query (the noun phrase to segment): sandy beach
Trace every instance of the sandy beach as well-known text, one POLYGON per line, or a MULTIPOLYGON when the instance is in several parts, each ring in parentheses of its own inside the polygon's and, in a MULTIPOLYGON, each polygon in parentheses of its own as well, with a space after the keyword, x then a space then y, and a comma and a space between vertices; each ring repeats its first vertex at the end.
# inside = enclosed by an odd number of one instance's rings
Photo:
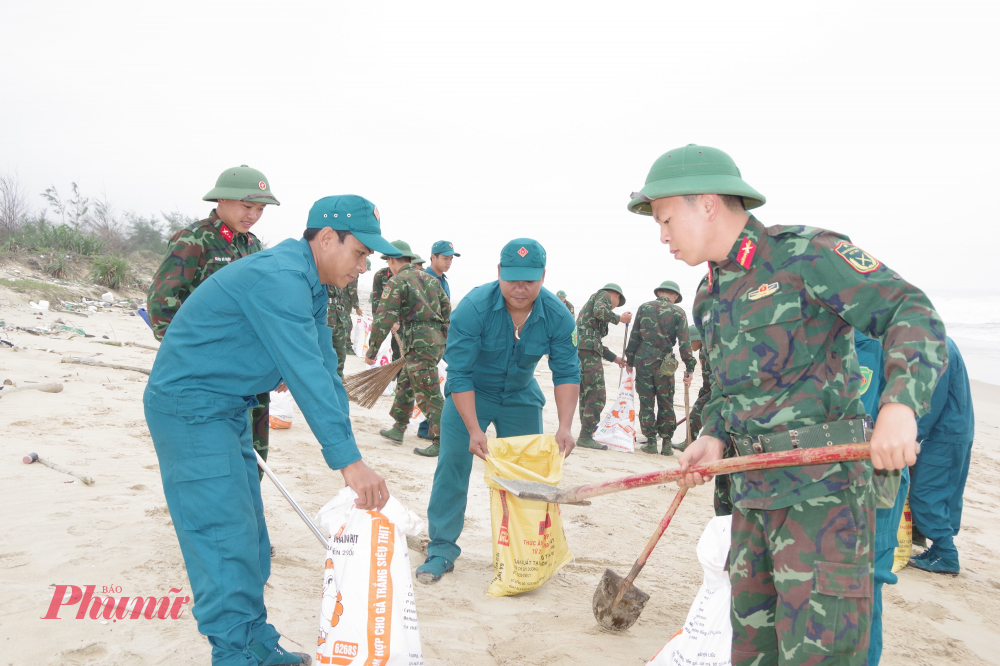
MULTIPOLYGON (((0 577, 7 602, 0 614, 0 664, 113 665, 208 663, 210 650, 189 612, 177 620, 74 620, 74 609, 63 611, 60 620, 44 619, 56 585, 114 587, 120 596, 163 596, 172 588, 191 594, 163 495, 156 457, 144 420, 141 398, 147 376, 138 372, 61 363, 68 356, 87 356, 118 364, 152 367, 154 350, 93 344, 104 339, 155 344, 144 322, 121 307, 66 322, 96 336, 90 339, 67 333, 38 337, 16 330, 7 333, 18 349, 0 346, 0 381, 64 383, 62 393, 0 392, 0 480, 5 505, 0 524, 0 577), (29 451, 97 481, 92 487, 39 464, 23 465, 20 458, 29 451)), ((565 532, 575 560, 539 590, 511 598, 491 599, 484 594, 492 574, 488 493, 479 460, 473 468, 462 555, 454 572, 434 586, 415 585, 425 661, 428 665, 645 664, 681 626, 702 577, 693 549, 706 523, 713 515, 709 488, 691 492, 636 584, 652 596, 637 625, 617 635, 600 629, 591 614, 591 597, 606 566, 625 575, 671 500, 675 488, 662 486, 596 498, 591 506, 563 506, 565 532)), ((885 665, 1000 664, 1000 572, 996 568, 1000 535, 994 524, 1000 498, 1000 386, 973 382, 977 431, 961 533, 957 538, 964 572, 956 579, 905 569, 897 586, 885 588, 885 665)), ((286 648, 311 652, 315 644, 324 551, 273 486, 265 478, 263 496, 271 539, 277 550, 266 595, 269 618, 283 634, 286 648)), ((409 432, 403 446, 394 446, 377 434, 391 423, 388 397, 368 411, 352 405, 352 422, 367 463, 386 478, 390 491, 408 507, 425 517, 435 462, 411 453, 422 442, 409 432)), ((314 513, 343 487, 341 475, 328 469, 300 412, 290 430, 272 431, 269 464, 307 513, 314 513)), ((674 458, 579 449, 566 461, 563 484, 570 485, 676 465, 674 458)), ((32 314, 26 296, 0 286, 0 318, 9 326, 49 326, 60 314, 32 314)), ((545 427, 554 433, 556 422, 551 379, 542 362, 538 379, 548 397, 545 427)), ((610 394, 617 389, 618 367, 605 364, 610 394)), ((360 358, 347 358, 348 374, 363 368, 360 358)), ((621 348, 621 327, 610 336, 609 347, 621 348)), ((423 559, 411 550, 413 567, 423 559)))

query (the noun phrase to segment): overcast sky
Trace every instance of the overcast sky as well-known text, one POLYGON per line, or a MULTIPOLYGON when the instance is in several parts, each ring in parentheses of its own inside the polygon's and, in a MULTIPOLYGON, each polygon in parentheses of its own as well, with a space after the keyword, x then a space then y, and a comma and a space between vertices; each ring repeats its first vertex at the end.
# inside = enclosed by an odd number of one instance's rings
POLYGON ((255 231, 271 245, 301 232, 311 202, 330 193, 358 193, 377 203, 387 238, 403 238, 426 257, 434 239, 450 239, 461 253, 451 274, 456 295, 493 278, 501 245, 515 236, 534 236, 549 250, 548 288, 567 290, 578 306, 605 281, 621 282, 633 310, 664 278, 679 281, 689 302, 704 271, 670 259, 651 219, 626 212, 629 192, 640 188, 650 165, 664 151, 693 142, 722 148, 736 160, 746 180, 769 200, 756 214, 766 224, 804 224, 836 229, 934 296, 998 290, 995 263, 1000 243, 996 197, 1000 166, 1000 44, 995 2, 519 2, 109 2, 5 2, 0 28, 0 171, 17 171, 35 206, 45 203, 36 195, 52 183, 66 191, 73 180, 91 197, 104 193, 120 208, 147 214, 176 209, 203 218, 212 206, 200 200, 223 169, 244 163, 263 170, 282 206, 269 207, 255 231))

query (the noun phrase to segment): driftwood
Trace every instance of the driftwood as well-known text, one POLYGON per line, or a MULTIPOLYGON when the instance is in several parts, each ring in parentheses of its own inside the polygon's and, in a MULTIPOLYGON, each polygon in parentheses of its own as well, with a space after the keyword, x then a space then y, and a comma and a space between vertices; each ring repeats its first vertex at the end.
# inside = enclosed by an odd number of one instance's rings
POLYGON ((106 363, 95 358, 83 357, 63 357, 61 363, 73 363, 124 370, 139 372, 148 375, 150 374, 150 369, 112 363, 106 363))
POLYGON ((159 347, 135 342, 125 342, 124 345, 129 346, 136 347, 156 351, 158 351, 159 347))
POLYGON ((95 340, 90 342, 94 343, 101 344, 112 346, 121 347, 123 343, 116 341, 99 341, 95 340))

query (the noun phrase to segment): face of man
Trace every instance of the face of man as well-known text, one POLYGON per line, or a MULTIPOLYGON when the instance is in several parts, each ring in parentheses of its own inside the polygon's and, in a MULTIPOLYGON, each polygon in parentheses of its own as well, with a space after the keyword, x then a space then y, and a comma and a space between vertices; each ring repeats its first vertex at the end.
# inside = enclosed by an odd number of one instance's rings
POLYGON ((453 255, 446 256, 442 254, 432 254, 430 259, 431 261, 431 269, 438 275, 444 275, 451 267, 454 257, 453 255))
POLYGON ((621 296, 616 292, 610 290, 606 292, 609 296, 612 303, 613 308, 617 308, 620 304, 621 296))
POLYGON ((660 227, 660 242, 668 245, 671 253, 674 257, 692 266, 698 265, 707 261, 712 233, 712 203, 718 206, 719 201, 716 195, 699 195, 694 205, 688 204, 683 196, 668 197, 654 200, 651 204, 654 219, 660 227), (713 197, 715 201, 706 206, 706 197, 713 197))
POLYGON ((219 218, 229 227, 238 233, 248 233, 251 228, 261 217, 266 204, 260 203, 231 200, 218 200, 216 207, 216 212, 219 218))
POLYGON ((541 280, 535 281, 511 281, 499 280, 500 288, 505 300, 509 307, 515 310, 529 310, 533 305, 539 294, 544 282, 544 271, 541 280))
POLYGON ((695 341, 691 341, 692 350, 695 352, 699 351, 702 347, 702 342, 699 340, 693 340, 695 341))
POLYGON ((353 235, 348 235, 341 242, 336 231, 328 227, 322 229, 310 243, 317 266, 321 284, 341 287, 345 287, 361 273, 365 271, 367 257, 373 252, 353 235))
POLYGON ((665 290, 657 290, 653 293, 657 298, 666 297, 671 303, 676 302, 677 295, 674 291, 663 289, 665 290))

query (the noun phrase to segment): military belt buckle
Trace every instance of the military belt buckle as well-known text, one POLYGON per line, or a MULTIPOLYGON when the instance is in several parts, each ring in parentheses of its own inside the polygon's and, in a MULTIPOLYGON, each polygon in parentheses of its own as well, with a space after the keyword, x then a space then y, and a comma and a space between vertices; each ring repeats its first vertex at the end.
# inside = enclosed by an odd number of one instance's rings
POLYGON ((757 441, 752 443, 752 448, 755 453, 759 454, 764 453, 763 439, 763 435, 757 435, 757 441))

